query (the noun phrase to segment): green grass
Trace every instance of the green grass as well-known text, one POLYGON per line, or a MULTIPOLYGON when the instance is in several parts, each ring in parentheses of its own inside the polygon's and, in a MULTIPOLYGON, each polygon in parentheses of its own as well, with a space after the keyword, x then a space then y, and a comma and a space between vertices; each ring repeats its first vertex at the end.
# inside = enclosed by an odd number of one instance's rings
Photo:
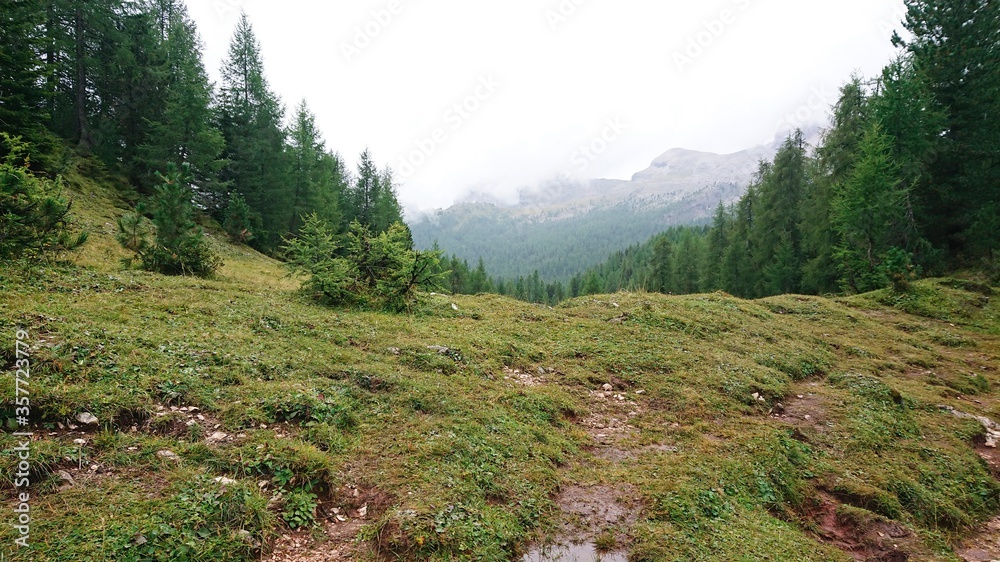
MULTIPOLYGON (((82 222, 95 231, 90 247, 66 265, 0 265, 0 356, 5 369, 13 364, 15 329, 27 329, 32 341, 33 521, 31 552, 5 550, 13 560, 255 560, 292 524, 309 526, 311 518, 368 505, 361 555, 417 560, 510 560, 531 541, 549 533, 559 520, 558 491, 571 484, 623 486, 635 492, 636 524, 595 537, 602 546, 629 549, 633 560, 848 560, 847 554, 819 540, 811 513, 819 493, 835 497, 855 518, 893 519, 914 532, 910 560, 954 560, 948 544, 1000 511, 1000 486, 972 448, 983 429, 938 409, 940 404, 1000 420, 997 304, 980 284, 952 279, 919 281, 907 296, 880 293, 840 299, 786 296, 751 302, 720 294, 673 297, 635 293, 578 299, 552 309, 498 297, 428 297, 410 316, 323 308, 294 290, 298 285, 272 260, 222 241, 218 230, 208 229, 226 264, 214 279, 169 278, 121 268, 107 229, 120 207, 113 189, 90 185, 82 172, 73 177, 82 222), (609 415, 591 394, 607 382, 634 403, 633 434, 615 445, 630 458, 617 463, 600 455, 582 420, 609 415), (791 410, 797 395, 808 395, 812 422, 767 415, 780 404, 791 410), (63 430, 82 411, 98 416, 101 430, 83 436, 63 430), (538 373, 542 384, 526 385, 508 376, 510 372, 538 373), (78 485, 59 492, 59 470, 73 472, 78 485), (170 408, 196 407, 203 420, 170 408), (208 439, 221 430, 229 439, 208 439)), ((0 438, 3 493, 11 500, 14 438, 0 438)), ((9 415, 14 382, 5 375, 0 388, 9 415)), ((13 544, 13 530, 0 524, 0 546, 13 544)))

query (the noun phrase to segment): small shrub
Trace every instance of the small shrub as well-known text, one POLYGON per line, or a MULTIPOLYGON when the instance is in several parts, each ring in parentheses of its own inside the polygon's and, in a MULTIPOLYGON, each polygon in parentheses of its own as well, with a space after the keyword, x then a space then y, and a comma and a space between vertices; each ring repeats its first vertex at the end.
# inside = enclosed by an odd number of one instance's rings
POLYGON ((282 517, 291 529, 295 529, 303 527, 313 527, 316 523, 315 512, 317 505, 317 496, 302 489, 298 489, 289 493, 285 501, 282 517))
MULTIPOLYGON (((135 210, 120 217, 117 222, 118 229, 117 240, 122 247, 134 253, 141 262, 144 269, 170 275, 185 275, 208 276, 221 266, 220 260, 212 252, 201 229, 196 226, 192 218, 194 211, 190 186, 192 179, 190 167, 186 164, 179 169, 171 163, 166 174, 156 174, 164 182, 156 188, 156 194, 152 200, 152 227, 144 216, 145 207, 140 205, 135 210), (155 236, 152 243, 149 239, 151 233, 155 236)), ((128 266, 133 260, 127 260, 128 266)))
POLYGON ((62 182, 60 178, 52 180, 34 173, 30 168, 29 145, 19 138, 2 133, 0 137, 7 154, 0 163, 0 259, 31 257, 76 249, 87 241, 87 232, 81 233, 74 238, 69 235, 69 212, 72 204, 62 197, 62 182))

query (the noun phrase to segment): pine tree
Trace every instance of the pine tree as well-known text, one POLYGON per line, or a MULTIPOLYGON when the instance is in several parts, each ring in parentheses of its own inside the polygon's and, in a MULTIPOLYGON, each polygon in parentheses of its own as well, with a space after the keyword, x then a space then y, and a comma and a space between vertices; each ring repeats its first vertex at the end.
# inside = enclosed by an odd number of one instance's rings
POLYGON ((856 293, 884 287, 888 280, 880 269, 887 253, 893 248, 904 248, 913 228, 908 219, 906 205, 908 189, 900 178, 899 166, 892 160, 892 147, 890 139, 884 134, 879 125, 875 123, 866 133, 859 148, 859 159, 849 178, 837 191, 832 205, 832 219, 839 239, 835 254, 843 288, 856 293))
POLYGON ((803 291, 811 293, 823 293, 837 291, 839 275, 834 256, 837 240, 830 214, 836 186, 845 182, 852 172, 857 158, 858 148, 870 119, 869 103, 860 77, 855 76, 841 88, 840 98, 834 107, 832 128, 824 135, 824 141, 817 150, 817 158, 809 172, 812 177, 802 202, 802 217, 801 228, 803 239, 803 291))
POLYGON ((226 142, 224 157, 227 162, 221 178, 230 184, 232 189, 243 197, 260 220, 260 225, 255 225, 255 246, 268 251, 276 249, 291 222, 292 202, 284 144, 285 139, 281 124, 283 111, 278 98, 271 92, 264 74, 260 47, 247 16, 243 14, 236 28, 222 72, 222 82, 217 110, 217 120, 226 142))
POLYGON ((0 131, 22 136, 28 134, 33 138, 38 134, 40 125, 45 122, 44 96, 42 86, 44 76, 41 55, 44 50, 44 38, 39 29, 45 17, 44 3, 40 0, 8 0, 0 5, 0 20, 3 24, 0 28, 0 131))
POLYGON ((649 290, 666 294, 675 292, 673 246, 668 237, 661 235, 656 240, 653 245, 653 251, 651 265, 651 275, 648 286, 649 290))
POLYGON ((287 134, 289 142, 288 149, 290 165, 290 180, 292 187, 292 211, 287 231, 294 234, 300 228, 303 215, 313 213, 331 225, 339 225, 342 219, 340 205, 343 188, 340 159, 326 151, 325 144, 316 126, 315 118, 304 99, 296 109, 291 126, 287 134))
POLYGON ((785 289, 779 289, 771 280, 760 278, 755 292, 761 296, 784 291, 798 291, 801 282, 800 271, 802 259, 800 221, 800 207, 803 195, 807 188, 807 159, 802 131, 797 131, 785 141, 775 157, 773 165, 763 171, 758 189, 758 200, 751 236, 755 247, 754 264, 757 271, 764 272, 773 263, 786 238, 791 250, 792 268, 795 272, 791 285, 785 289))
POLYGON ((932 243, 948 249, 951 256, 959 262, 970 254, 987 257, 993 254, 1000 243, 1000 232, 996 217, 1000 208, 1000 136, 996 131, 996 123, 1000 121, 1000 27, 1000 3, 990 1, 906 0, 907 12, 905 27, 913 36, 906 41, 895 35, 894 43, 905 48, 911 55, 917 75, 926 81, 935 111, 944 116, 944 127, 936 137, 936 155, 930 167, 930 181, 917 184, 920 218, 932 243))
POLYGON ((202 61, 201 48, 194 23, 190 20, 184 5, 176 0, 159 0, 152 15, 155 30, 163 43, 164 59, 159 70, 164 76, 164 98, 162 110, 158 117, 149 120, 148 135, 138 150, 141 166, 137 168, 144 176, 150 170, 162 169, 171 162, 179 166, 189 164, 201 202, 213 211, 223 206, 225 186, 219 182, 218 177, 223 164, 221 154, 225 143, 221 132, 214 126, 211 106, 213 91, 202 61))
POLYGON ((60 179, 52 180, 31 170, 30 166, 29 147, 20 137, 12 137, 4 132, 0 132, 0 149, 5 155, 0 162, 0 260, 15 258, 37 258, 45 255, 77 248, 87 240, 86 232, 71 238, 69 232, 69 213, 71 205, 62 195, 62 184, 60 179))

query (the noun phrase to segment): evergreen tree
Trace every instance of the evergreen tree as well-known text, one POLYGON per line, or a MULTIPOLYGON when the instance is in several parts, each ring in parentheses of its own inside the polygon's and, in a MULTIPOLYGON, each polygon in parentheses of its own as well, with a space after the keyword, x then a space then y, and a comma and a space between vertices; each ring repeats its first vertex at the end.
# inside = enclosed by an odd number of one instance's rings
POLYGON ((868 101, 860 77, 855 77, 841 88, 840 98, 834 107, 832 128, 824 135, 823 142, 817 150, 817 159, 809 171, 812 178, 802 203, 803 269, 803 291, 813 293, 833 292, 837 290, 839 277, 834 255, 837 240, 830 214, 836 186, 845 182, 852 172, 857 158, 858 148, 869 121, 868 101))
POLYGON ((981 0, 956 1, 946 0, 906 0, 907 12, 905 27, 913 36, 906 40, 894 35, 894 43, 905 48, 911 56, 916 72, 927 84, 935 111, 944 116, 944 126, 937 137, 935 157, 929 168, 930 181, 917 184, 920 218, 932 243, 948 249, 953 259, 959 262, 970 255, 990 257, 996 250, 1000 237, 996 216, 1000 213, 1000 137, 995 128, 1000 119, 1000 22, 1000 3, 981 0))
MULTIPOLYGON (((339 159, 334 155, 326 151, 324 142, 315 124, 315 117, 308 108, 307 103, 303 100, 296 109, 291 126, 287 135, 289 140, 290 180, 292 187, 292 211, 287 231, 294 234, 300 228, 303 215, 313 213, 331 225, 339 225, 342 219, 340 204, 344 188, 339 159)), ((387 229, 391 222, 382 230, 387 229)))
POLYGON ((760 296, 788 291, 798 291, 800 284, 800 268, 802 263, 800 220, 800 207, 803 195, 807 188, 807 159, 802 131, 797 131, 785 141, 775 157, 773 165, 767 168, 762 175, 758 191, 758 202, 751 234, 755 248, 754 267, 759 272, 765 272, 774 261, 779 250, 786 251, 782 246, 786 244, 790 246, 791 262, 788 266, 795 272, 788 287, 779 287, 773 278, 759 278, 755 293, 760 296))
POLYGON ((653 246, 652 262, 651 264, 652 270, 648 288, 649 290, 666 294, 676 291, 674 276, 673 245, 667 237, 662 235, 655 239, 653 246))
POLYGON ((138 173, 146 176, 150 170, 161 169, 171 162, 178 166, 187 163, 190 167, 200 200, 210 209, 217 209, 223 204, 225 187, 218 179, 223 163, 220 157, 225 144, 222 134, 214 125, 211 105, 213 90, 202 61, 201 47, 195 26, 187 14, 185 6, 176 0, 158 0, 151 20, 162 42, 165 59, 159 72, 164 76, 162 111, 156 118, 149 118, 148 134, 138 148, 138 173))
POLYGON ((123 247, 136 253, 145 269, 169 275, 187 275, 208 276, 222 265, 210 248, 203 232, 194 222, 191 183, 194 178, 188 164, 179 167, 170 163, 165 174, 156 173, 162 183, 156 190, 151 202, 153 231, 155 241, 151 243, 144 238, 149 229, 144 224, 142 206, 118 219, 118 241, 123 247))
POLYGON ((223 180, 229 183, 234 191, 242 196, 260 219, 260 225, 255 225, 254 244, 265 250, 274 250, 291 223, 293 199, 288 179, 288 168, 284 150, 284 134, 280 126, 283 113, 279 100, 271 91, 265 77, 259 44, 247 17, 242 14, 230 45, 228 56, 222 67, 222 81, 217 110, 217 120, 226 142, 224 157, 227 162, 222 174, 223 180))
POLYGON ((880 267, 891 248, 904 248, 913 229, 907 215, 906 203, 908 190, 901 180, 898 166, 892 159, 892 147, 890 139, 884 134, 879 125, 875 124, 866 133, 860 146, 858 162, 849 178, 837 191, 832 208, 833 223, 839 238, 835 254, 843 287, 848 291, 863 292, 883 287, 889 282, 880 267))
POLYGON ((0 28, 0 131, 15 135, 24 135, 30 132, 33 139, 38 134, 40 125, 45 122, 44 93, 42 86, 44 76, 41 55, 44 50, 44 38, 40 31, 44 16, 44 3, 40 0, 8 0, 0 5, 0 20, 3 24, 0 28))
POLYGON ((25 257, 34 258, 48 254, 77 248, 87 240, 86 232, 73 237, 69 235, 69 212, 71 204, 62 195, 60 178, 53 181, 30 170, 29 146, 19 137, 12 137, 4 132, 0 132, 4 156, 0 164, 0 260, 25 257))

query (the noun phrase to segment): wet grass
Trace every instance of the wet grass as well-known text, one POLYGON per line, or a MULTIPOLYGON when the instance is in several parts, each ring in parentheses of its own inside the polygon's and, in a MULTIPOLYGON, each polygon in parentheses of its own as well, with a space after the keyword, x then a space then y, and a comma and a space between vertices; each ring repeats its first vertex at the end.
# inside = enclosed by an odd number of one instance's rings
MULTIPOLYGON (((636 520, 618 541, 610 530, 597 538, 630 551, 631 560, 848 560, 848 556, 824 540, 810 516, 816 496, 829 493, 855 515, 897 521, 917 538, 908 546, 911 560, 950 560, 950 543, 1000 510, 1000 485, 973 450, 983 428, 939 409, 946 404, 966 413, 1000 418, 997 305, 984 285, 955 279, 921 280, 908 295, 880 293, 840 299, 786 296, 751 302, 720 294, 675 297, 635 293, 574 300, 552 309, 501 298, 429 296, 412 314, 402 316, 322 308, 300 294, 274 261, 214 239, 227 264, 213 280, 170 278, 122 269, 106 234, 97 233, 94 245, 70 264, 37 266, 6 264, 0 270, 0 356, 5 368, 13 365, 15 329, 28 329, 32 346, 32 548, 9 552, 12 560, 237 560, 258 558, 293 521, 322 520, 366 506, 360 556, 410 560, 511 560, 559 518, 557 491, 571 484, 621 484, 635 491, 636 520), (599 457, 581 420, 600 409, 590 394, 606 383, 636 403, 631 436, 614 446, 633 453, 620 462, 599 457), (98 417, 97 427, 68 429, 82 411, 98 417), (537 386, 508 376, 514 371, 537 374, 537 386), (60 490, 59 471, 70 472, 77 484, 60 490)), ((113 194, 98 192, 97 199, 78 208, 90 225, 107 225, 114 216, 113 194)), ((3 492, 13 506, 14 438, 0 439, 3 492)), ((8 415, 14 391, 11 376, 0 380, 8 415)), ((13 529, 2 525, 0 545, 13 544, 13 529)))

